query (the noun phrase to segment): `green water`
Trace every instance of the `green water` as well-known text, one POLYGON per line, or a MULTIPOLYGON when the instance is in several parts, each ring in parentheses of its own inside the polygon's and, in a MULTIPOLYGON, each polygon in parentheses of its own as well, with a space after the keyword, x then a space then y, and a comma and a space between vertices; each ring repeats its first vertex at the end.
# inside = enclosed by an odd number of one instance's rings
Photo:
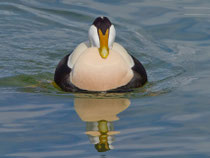
POLYGON ((210 112, 210 86, 209 82, 210 76, 210 36, 209 32, 210 28, 210 2, 206 0, 199 1, 187 0, 172 1, 168 0, 126 1, 122 0, 108 1, 86 0, 88 1, 48 0, 44 1, 38 0, 0 0, 0 7, 0 133, 0 157, 60 157, 105 157, 109 158, 118 157, 181 157, 185 158, 210 157, 210 129, 209 124, 210 112), (95 18, 102 15, 109 17, 117 31, 116 41, 121 44, 133 55, 141 61, 147 71, 149 82, 142 88, 136 89, 132 92, 120 94, 77 94, 67 93, 53 87, 52 83, 55 69, 60 59, 70 52, 80 43, 87 40, 89 27, 95 18))

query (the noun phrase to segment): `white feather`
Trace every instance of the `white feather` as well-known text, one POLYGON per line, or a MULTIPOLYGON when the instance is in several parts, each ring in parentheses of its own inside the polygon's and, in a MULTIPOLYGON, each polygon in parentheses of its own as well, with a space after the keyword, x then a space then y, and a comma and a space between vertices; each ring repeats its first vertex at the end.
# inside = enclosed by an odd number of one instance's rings
POLYGON ((113 47, 113 44, 115 40, 116 32, 114 26, 115 25, 111 25, 110 30, 109 28, 109 33, 108 46, 110 49, 113 47))
POLYGON ((77 46, 69 57, 68 60, 67 65, 69 68, 73 68, 74 65, 81 54, 89 47, 88 42, 83 42, 81 43, 77 46))
POLYGON ((100 46, 99 38, 97 28, 93 25, 92 25, 89 30, 88 36, 89 36, 90 45, 93 47, 95 47, 99 48, 100 46))
POLYGON ((119 53, 120 55, 121 53, 121 55, 128 64, 130 67, 130 68, 134 66, 134 62, 132 58, 125 48, 121 45, 118 43, 114 42, 112 49, 119 53))

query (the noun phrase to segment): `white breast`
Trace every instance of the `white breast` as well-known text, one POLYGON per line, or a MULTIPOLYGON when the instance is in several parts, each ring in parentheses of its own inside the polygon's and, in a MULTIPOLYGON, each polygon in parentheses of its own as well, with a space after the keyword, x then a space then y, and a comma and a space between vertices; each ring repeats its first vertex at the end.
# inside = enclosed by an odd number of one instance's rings
POLYGON ((125 48, 118 43, 115 42, 113 45, 112 50, 113 50, 120 54, 130 67, 133 67, 134 66, 134 62, 130 55, 128 53, 125 48))
POLYGON ((131 69, 131 64, 125 56, 123 56, 118 52, 112 49, 110 50, 109 55, 106 59, 102 59, 99 53, 97 48, 91 47, 93 48, 88 48, 83 52, 80 55, 73 66, 72 71, 70 77, 71 82, 76 86, 81 89, 83 89, 93 91, 105 91, 119 87, 125 85, 132 79, 133 75, 133 73, 131 69))

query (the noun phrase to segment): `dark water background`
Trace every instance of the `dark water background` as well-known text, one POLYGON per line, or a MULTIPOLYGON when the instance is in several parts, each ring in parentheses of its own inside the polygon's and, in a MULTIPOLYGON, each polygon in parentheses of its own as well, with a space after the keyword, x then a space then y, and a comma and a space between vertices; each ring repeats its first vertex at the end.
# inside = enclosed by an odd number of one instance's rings
POLYGON ((140 158, 148 157, 163 158, 167 157, 174 158, 203 158, 210 157, 210 70, 210 0, 136 0, 132 1, 118 0, 113 1, 109 0, 83 0, 0 0, 0 157, 20 157, 37 158, 54 157, 117 158, 121 157, 140 158), (123 45, 126 49, 143 63, 148 73, 149 82, 146 86, 131 93, 123 94, 102 94, 98 95, 65 93, 58 90, 51 85, 55 68, 61 58, 75 48, 77 44, 87 40, 87 32, 90 25, 95 18, 102 15, 108 16, 116 27, 117 35, 116 41, 123 45), (106 152, 98 152, 94 146, 99 140, 100 134, 107 138, 108 148, 114 148, 106 152), (104 126, 108 132, 102 133, 98 132, 101 119, 105 121, 104 126))

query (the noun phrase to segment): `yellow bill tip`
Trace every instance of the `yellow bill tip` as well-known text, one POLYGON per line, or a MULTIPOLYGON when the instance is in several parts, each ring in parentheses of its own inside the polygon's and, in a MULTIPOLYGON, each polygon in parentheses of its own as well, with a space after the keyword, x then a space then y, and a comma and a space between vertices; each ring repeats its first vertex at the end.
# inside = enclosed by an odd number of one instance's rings
POLYGON ((109 52, 108 48, 104 47, 100 48, 99 47, 99 52, 102 58, 104 58, 104 59, 108 57, 109 53, 109 52))

